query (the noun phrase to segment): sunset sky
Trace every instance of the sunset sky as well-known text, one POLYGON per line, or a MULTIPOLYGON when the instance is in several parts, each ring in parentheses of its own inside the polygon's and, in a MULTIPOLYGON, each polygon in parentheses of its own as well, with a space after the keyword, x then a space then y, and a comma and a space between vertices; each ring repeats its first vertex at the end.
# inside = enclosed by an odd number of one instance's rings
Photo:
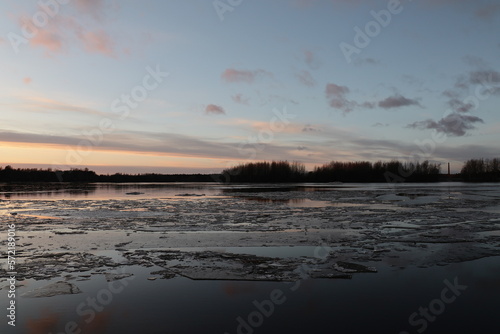
POLYGON ((176 1, 60 0, 1 1, 0 40, 0 166, 55 168, 63 169, 87 167, 102 173, 125 172, 217 172, 229 166, 256 160, 283 160, 304 162, 309 169, 330 161, 425 160, 451 164, 456 171, 466 159, 500 157, 500 1, 442 0, 385 1, 363 0, 196 0, 176 1))

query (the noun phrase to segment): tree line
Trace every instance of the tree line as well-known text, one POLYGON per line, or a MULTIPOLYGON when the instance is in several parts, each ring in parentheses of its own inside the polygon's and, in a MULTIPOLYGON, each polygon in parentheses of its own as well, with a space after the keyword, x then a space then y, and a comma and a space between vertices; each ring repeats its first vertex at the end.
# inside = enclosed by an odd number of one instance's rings
POLYGON ((307 174, 305 166, 303 164, 295 162, 290 163, 286 161, 273 161, 271 162, 259 162, 242 164, 228 169, 223 170, 221 174, 223 182, 278 182, 304 182, 307 174))
POLYGON ((471 159, 467 161, 464 165, 461 170, 461 174, 464 180, 464 181, 487 182, 495 182, 500 181, 500 158, 494 158, 492 159, 471 159))
MULTIPOLYGON (((66 171, 47 169, 26 168, 0 167, 0 182, 113 182, 117 183, 124 182, 222 182, 227 183, 234 182, 265 183, 274 182, 278 183, 287 182, 436 182, 449 179, 441 173, 441 165, 427 161, 419 162, 404 162, 393 160, 391 161, 378 161, 373 163, 368 161, 348 162, 332 161, 321 166, 315 167, 313 171, 307 171, 304 164, 296 162, 281 161, 245 163, 234 167, 228 168, 217 174, 159 174, 155 173, 137 174, 124 174, 120 173, 101 175, 87 168, 83 169, 74 168, 66 171)), ((460 180, 472 182, 500 181, 500 158, 492 159, 471 159, 465 162, 459 175, 453 175, 453 180, 460 180)))
POLYGON ((230 182, 436 182, 440 180, 440 164, 435 164, 428 161, 403 163, 399 161, 393 160, 394 161, 384 162, 380 161, 373 163, 365 161, 355 162, 344 162, 334 161, 315 168, 313 171, 307 172, 304 165, 296 162, 290 163, 286 161, 247 163, 227 169, 222 172, 223 180, 230 180, 230 182))
POLYGON ((158 174, 154 173, 138 174, 126 174, 120 173, 100 175, 92 171, 87 168, 83 169, 74 168, 65 171, 49 169, 23 168, 13 168, 9 165, 4 168, 0 167, 0 182, 88 182, 112 182, 116 183, 137 182, 212 182, 218 174, 158 174))

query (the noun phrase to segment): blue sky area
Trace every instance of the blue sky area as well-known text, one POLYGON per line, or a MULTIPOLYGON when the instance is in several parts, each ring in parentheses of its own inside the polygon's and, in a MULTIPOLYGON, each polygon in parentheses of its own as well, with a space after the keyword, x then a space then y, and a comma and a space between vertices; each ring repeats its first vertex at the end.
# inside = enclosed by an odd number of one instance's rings
POLYGON ((217 172, 229 166, 256 160, 283 160, 304 162, 309 169, 330 161, 425 160, 451 164, 456 172, 468 158, 499 157, 500 127, 500 3, 496 1, 434 0, 406 1, 288 0, 152 1, 82 0, 41 0, 37 1, 1 1, 0 48, 2 78, 0 84, 0 165, 63 168, 89 167, 100 172, 217 172))

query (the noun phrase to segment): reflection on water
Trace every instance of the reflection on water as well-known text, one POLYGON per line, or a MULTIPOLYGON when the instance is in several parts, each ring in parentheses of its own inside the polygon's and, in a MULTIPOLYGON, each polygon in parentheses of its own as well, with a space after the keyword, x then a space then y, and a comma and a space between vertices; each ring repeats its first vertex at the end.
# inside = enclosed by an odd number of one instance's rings
POLYGON ((185 195, 187 190, 192 196, 211 195, 219 193, 219 190, 209 187, 209 184, 199 183, 127 183, 121 184, 99 183, 80 184, 72 183, 45 183, 41 184, 0 184, 0 198, 11 199, 77 199, 81 198, 88 199, 132 198, 152 198, 160 196, 168 196, 185 195))
POLYGON ((284 204, 293 207, 316 208, 320 208, 329 206, 338 207, 356 207, 363 206, 363 204, 353 203, 333 202, 329 201, 313 200, 305 198, 270 198, 247 196, 234 196, 247 201, 253 201, 261 203, 270 204, 284 204))
POLYGON ((42 215, 24 214, 20 214, 18 215, 20 218, 25 217, 31 217, 41 219, 53 219, 59 220, 63 219, 60 217, 48 216, 42 215))
POLYGON ((466 183, 430 183, 414 184, 368 183, 338 185, 334 184, 236 184, 227 185, 227 184, 195 182, 191 183, 175 183, 168 183, 52 183, 14 184, 0 184, 0 199, 76 199, 80 198, 91 199, 134 198, 152 198, 161 196, 168 197, 188 195, 195 196, 213 196, 217 195, 234 196, 242 196, 242 194, 249 194, 246 199, 271 203, 284 203, 284 201, 291 205, 312 206, 322 206, 318 203, 307 202, 307 198, 299 199, 287 199, 282 201, 278 198, 267 199, 263 198, 258 199, 259 194, 286 193, 296 192, 301 193, 313 193, 342 192, 346 194, 352 191, 380 191, 390 194, 395 194, 413 199, 417 199, 432 194, 445 194, 449 196, 472 197, 479 192, 483 197, 500 198, 500 191, 497 184, 493 183, 470 184, 466 183))
POLYGON ((270 204, 286 204, 290 206, 303 207, 322 207, 328 205, 329 202, 323 201, 315 201, 304 198, 287 198, 289 199, 281 198, 270 198, 246 196, 233 196, 243 200, 249 201, 253 201, 261 203, 270 204))
POLYGON ((243 193, 256 193, 279 192, 290 192, 294 191, 307 192, 326 191, 338 189, 343 189, 355 187, 354 185, 346 185, 338 186, 340 185, 322 184, 305 184, 297 184, 293 185, 287 184, 271 184, 267 185, 257 184, 234 185, 221 187, 222 191, 225 193, 232 193, 236 192, 243 193))

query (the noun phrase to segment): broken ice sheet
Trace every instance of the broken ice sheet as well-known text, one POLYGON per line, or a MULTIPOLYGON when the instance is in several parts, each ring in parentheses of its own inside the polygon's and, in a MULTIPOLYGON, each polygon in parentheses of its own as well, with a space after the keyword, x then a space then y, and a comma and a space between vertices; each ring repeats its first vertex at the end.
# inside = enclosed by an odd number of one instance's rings
POLYGON ((106 273, 105 276, 107 282, 109 282, 123 279, 128 277, 133 276, 133 274, 125 273, 120 274, 110 273, 106 273))
POLYGON ((175 274, 195 280, 235 280, 258 281, 296 281, 306 277, 319 278, 350 278, 352 273, 376 272, 375 268, 343 261, 341 262, 332 257, 324 259, 311 257, 279 258, 246 254, 225 253, 212 251, 195 252, 172 250, 137 250, 123 254, 133 263, 142 264, 145 260, 165 269, 164 271, 157 271, 150 274, 162 275, 166 279, 172 278, 175 274))
MULTIPOLYGON (((17 277, 19 280, 32 278, 37 280, 54 278, 55 277, 61 277, 62 273, 69 273, 82 272, 103 267, 109 267, 114 268, 120 265, 107 256, 97 256, 93 254, 81 252, 52 252, 47 253, 31 255, 21 262, 18 262, 16 267, 17 271, 17 277)), ((0 276, 6 273, 4 269, 0 269, 0 276)))
POLYGON ((59 282, 52 283, 48 285, 29 291, 21 295, 21 297, 31 298, 50 297, 58 295, 78 294, 82 292, 77 286, 71 283, 64 281, 57 281, 59 282))
MULTIPOLYGON (((20 261, 18 268, 20 278, 48 279, 71 273, 76 277, 85 278, 76 274, 102 268, 108 269, 124 264, 122 260, 83 255, 93 249, 105 251, 116 250, 120 252, 144 248, 155 249, 173 249, 181 247, 263 247, 262 257, 269 257, 268 247, 310 246, 322 243, 338 250, 339 257, 331 261, 353 262, 366 265, 379 261, 398 267, 416 266, 425 267, 470 260, 499 254, 498 186, 454 185, 433 186, 398 185, 395 190, 386 185, 354 186, 344 189, 313 191, 261 191, 257 188, 249 195, 260 200, 243 200, 244 192, 223 193, 216 196, 174 196, 179 193, 212 195, 218 191, 212 189, 172 191, 169 197, 160 191, 161 197, 147 196, 125 196, 125 191, 144 190, 140 188, 121 189, 120 196, 108 195, 54 199, 50 198, 21 198, 0 202, 0 215, 5 223, 15 223, 22 236, 17 250, 20 261), (64 217, 60 220, 42 220, 26 214, 64 217), (310 201, 326 205, 315 207, 301 206, 310 201), (8 212, 19 212, 18 216, 10 216, 8 212), (416 203, 425 199, 428 203, 416 203)), ((199 256, 181 256, 177 260, 166 263, 173 272, 163 276, 182 275, 194 278, 259 279, 284 280, 297 278, 294 272, 309 262, 296 257, 288 262, 271 258, 252 265, 246 264, 240 259, 224 259, 220 256, 212 256, 214 266, 199 256), (277 265, 284 268, 281 272, 277 270, 277 265)), ((322 276, 351 275, 315 261, 308 273, 313 277, 322 276)), ((153 262, 144 254, 135 264, 147 267, 166 262, 155 257, 153 262)), ((0 267, 0 276, 6 273, 0 267)))

